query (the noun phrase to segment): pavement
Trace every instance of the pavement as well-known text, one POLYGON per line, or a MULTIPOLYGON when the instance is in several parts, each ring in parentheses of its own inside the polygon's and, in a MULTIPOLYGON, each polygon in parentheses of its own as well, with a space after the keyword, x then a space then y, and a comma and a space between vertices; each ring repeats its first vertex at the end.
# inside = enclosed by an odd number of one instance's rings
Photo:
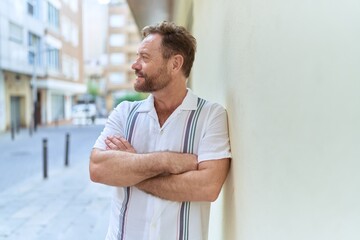
POLYGON ((90 126, 64 126, 45 128, 39 128, 37 132, 30 136, 28 130, 21 130, 12 141, 10 133, 0 134, 0 240, 96 240, 105 238, 110 213, 110 205, 112 188, 107 186, 90 182, 88 168, 89 154, 92 147, 103 126, 98 124, 90 126), (44 180, 42 172, 42 151, 41 144, 44 137, 48 138, 48 177, 44 180), (69 166, 64 166, 65 133, 70 133, 69 166))

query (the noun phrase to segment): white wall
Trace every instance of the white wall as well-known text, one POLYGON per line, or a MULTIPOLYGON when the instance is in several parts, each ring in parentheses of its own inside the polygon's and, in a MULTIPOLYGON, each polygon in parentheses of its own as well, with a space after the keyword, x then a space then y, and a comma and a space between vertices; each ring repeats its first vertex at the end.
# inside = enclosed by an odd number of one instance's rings
POLYGON ((194 91, 204 97, 224 104, 228 110, 233 154, 232 168, 221 198, 214 206, 210 229, 210 239, 243 240, 306 240, 360 239, 360 190, 360 91, 360 2, 356 0, 328 1, 245 0, 239 1, 196 0, 194 4, 194 33, 198 40, 198 50, 192 81, 194 91))

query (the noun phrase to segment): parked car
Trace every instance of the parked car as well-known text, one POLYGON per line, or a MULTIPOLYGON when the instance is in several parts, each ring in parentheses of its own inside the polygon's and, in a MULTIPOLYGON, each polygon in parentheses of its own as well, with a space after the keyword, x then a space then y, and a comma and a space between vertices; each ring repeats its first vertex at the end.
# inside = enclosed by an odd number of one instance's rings
POLYGON ((78 105, 74 105, 72 109, 72 120, 73 124, 77 125, 81 125, 94 124, 97 113, 96 106, 95 104, 76 104, 78 105))

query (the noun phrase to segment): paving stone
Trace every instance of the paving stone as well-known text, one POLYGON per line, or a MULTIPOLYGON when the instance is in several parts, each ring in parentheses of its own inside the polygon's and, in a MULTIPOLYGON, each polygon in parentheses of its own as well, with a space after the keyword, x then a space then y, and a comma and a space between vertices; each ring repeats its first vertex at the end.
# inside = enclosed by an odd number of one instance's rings
MULTIPOLYGON (((17 181, 13 184, 8 178, 4 180, 9 182, 6 188, 0 189, 0 240, 75 240, 84 239, 89 240, 93 239, 99 240, 104 239, 107 230, 110 211, 110 203, 112 188, 103 185, 92 183, 89 178, 88 167, 88 158, 90 150, 95 140, 88 137, 77 137, 84 140, 81 142, 82 148, 70 157, 74 162, 68 167, 59 167, 49 171, 49 179, 43 180, 41 174, 38 173, 29 177, 25 176, 23 181, 17 181)), ((18 138, 22 145, 30 145, 34 139, 24 136, 18 138)), ((58 127, 58 129, 47 129, 50 135, 65 130, 58 127)), ((100 132, 100 129, 82 129, 85 131, 94 131, 93 136, 97 136, 100 132)), ((5 144, 12 145, 0 135, 0 145, 5 144)), ((4 163, 1 153, 0 154, 0 168, 4 163)), ((24 152, 32 150, 28 148, 25 148, 24 152)), ((5 164, 11 164, 7 161, 5 164)))

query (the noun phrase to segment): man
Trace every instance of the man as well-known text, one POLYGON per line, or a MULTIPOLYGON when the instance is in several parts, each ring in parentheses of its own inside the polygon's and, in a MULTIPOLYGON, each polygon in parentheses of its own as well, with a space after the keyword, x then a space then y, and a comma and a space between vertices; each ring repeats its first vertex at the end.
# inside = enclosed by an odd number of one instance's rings
POLYGON ((123 102, 116 107, 110 116, 103 131, 96 142, 90 158, 90 176, 93 181, 117 187, 113 199, 110 223, 106 239, 137 240, 143 239, 166 240, 177 239, 203 240, 207 239, 210 202, 216 200, 227 175, 230 158, 230 150, 227 126, 227 117, 224 108, 217 104, 208 102, 194 95, 185 85, 191 71, 196 49, 196 40, 183 28, 167 21, 154 26, 148 26, 143 29, 143 40, 138 49, 137 58, 132 67, 137 77, 134 84, 135 91, 152 93, 146 100, 135 102, 123 102))

